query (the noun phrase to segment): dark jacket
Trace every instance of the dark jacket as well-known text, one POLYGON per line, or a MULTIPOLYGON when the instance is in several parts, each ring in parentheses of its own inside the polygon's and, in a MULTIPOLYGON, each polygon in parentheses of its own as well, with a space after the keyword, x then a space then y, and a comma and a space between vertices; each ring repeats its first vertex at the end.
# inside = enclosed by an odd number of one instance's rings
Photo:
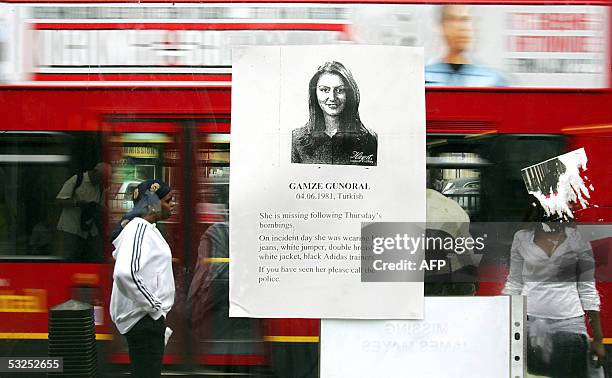
POLYGON ((292 163, 315 164, 352 165, 377 166, 377 135, 361 125, 358 130, 344 131, 339 131, 331 137, 322 131, 311 131, 307 125, 300 128, 294 129, 292 133, 292 163))

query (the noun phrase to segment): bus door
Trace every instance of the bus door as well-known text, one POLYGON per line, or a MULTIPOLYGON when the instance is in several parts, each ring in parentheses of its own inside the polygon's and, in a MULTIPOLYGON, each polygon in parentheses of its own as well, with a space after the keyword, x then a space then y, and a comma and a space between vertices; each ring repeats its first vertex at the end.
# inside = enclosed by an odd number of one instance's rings
MULTIPOLYGON (((146 117, 130 114, 109 116, 105 120, 105 129, 110 130, 104 146, 106 158, 112 165, 112 173, 110 191, 108 198, 108 235, 124 214, 133 208, 134 191, 139 183, 147 179, 159 179, 169 184, 172 188, 175 204, 173 213, 169 219, 157 223, 158 228, 164 236, 171 248, 176 291, 174 309, 168 314, 167 325, 174 331, 165 349, 164 364, 182 364, 187 354, 185 350, 186 335, 185 269, 186 247, 189 243, 191 230, 190 213, 186 205, 190 200, 190 187, 189 183, 191 170, 190 157, 190 140, 189 133, 192 123, 190 119, 172 118, 146 117)), ((124 364, 129 362, 127 344, 124 338, 116 331, 108 358, 110 362, 124 364)), ((110 301, 110 285, 107 293, 107 301, 110 301)))
POLYGON ((224 371, 261 372, 266 364, 261 320, 245 318, 229 318, 229 210, 230 138, 230 114, 217 114, 197 120, 197 141, 194 153, 195 157, 193 202, 195 207, 192 259, 189 265, 192 277, 188 292, 188 301, 191 307, 192 344, 194 363, 209 370, 224 371))
POLYGON ((192 348, 195 367, 209 371, 283 377, 314 377, 318 376, 319 354, 319 319, 271 319, 229 318, 229 231, 230 120, 230 113, 217 114, 197 120, 197 142, 194 152, 195 158, 193 200, 195 210, 191 270, 192 279, 188 292, 188 302, 191 306, 192 348))

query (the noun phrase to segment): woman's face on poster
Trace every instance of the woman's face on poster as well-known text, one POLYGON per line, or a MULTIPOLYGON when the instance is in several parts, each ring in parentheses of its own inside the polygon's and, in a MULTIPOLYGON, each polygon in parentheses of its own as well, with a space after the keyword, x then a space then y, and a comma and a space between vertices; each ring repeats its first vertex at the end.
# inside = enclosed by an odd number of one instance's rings
POLYGON ((345 84, 341 76, 331 73, 323 73, 318 80, 316 88, 317 99, 320 107, 325 114, 335 117, 340 115, 344 110, 346 103, 346 95, 345 84))

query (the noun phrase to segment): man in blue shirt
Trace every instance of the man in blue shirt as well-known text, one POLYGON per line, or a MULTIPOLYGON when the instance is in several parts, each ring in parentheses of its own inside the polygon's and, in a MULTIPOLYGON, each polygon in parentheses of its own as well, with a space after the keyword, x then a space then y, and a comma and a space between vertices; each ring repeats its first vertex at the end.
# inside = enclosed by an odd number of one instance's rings
POLYGON ((492 68, 470 63, 466 56, 473 42, 473 30, 472 19, 468 6, 452 4, 441 6, 440 21, 442 33, 447 45, 447 52, 442 62, 425 66, 425 75, 426 85, 435 86, 447 86, 484 87, 507 86, 508 82, 501 73, 492 68))

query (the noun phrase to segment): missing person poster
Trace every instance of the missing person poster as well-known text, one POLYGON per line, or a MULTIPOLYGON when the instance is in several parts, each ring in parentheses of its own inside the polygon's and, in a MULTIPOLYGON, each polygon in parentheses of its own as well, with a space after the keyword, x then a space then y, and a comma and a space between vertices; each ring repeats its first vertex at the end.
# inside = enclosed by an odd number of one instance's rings
POLYGON ((294 46, 246 47, 233 50, 230 209, 230 317, 407 319, 423 317, 423 282, 361 282, 361 223, 386 222, 425 222, 425 121, 423 53, 421 48, 347 45, 343 46, 294 46))

